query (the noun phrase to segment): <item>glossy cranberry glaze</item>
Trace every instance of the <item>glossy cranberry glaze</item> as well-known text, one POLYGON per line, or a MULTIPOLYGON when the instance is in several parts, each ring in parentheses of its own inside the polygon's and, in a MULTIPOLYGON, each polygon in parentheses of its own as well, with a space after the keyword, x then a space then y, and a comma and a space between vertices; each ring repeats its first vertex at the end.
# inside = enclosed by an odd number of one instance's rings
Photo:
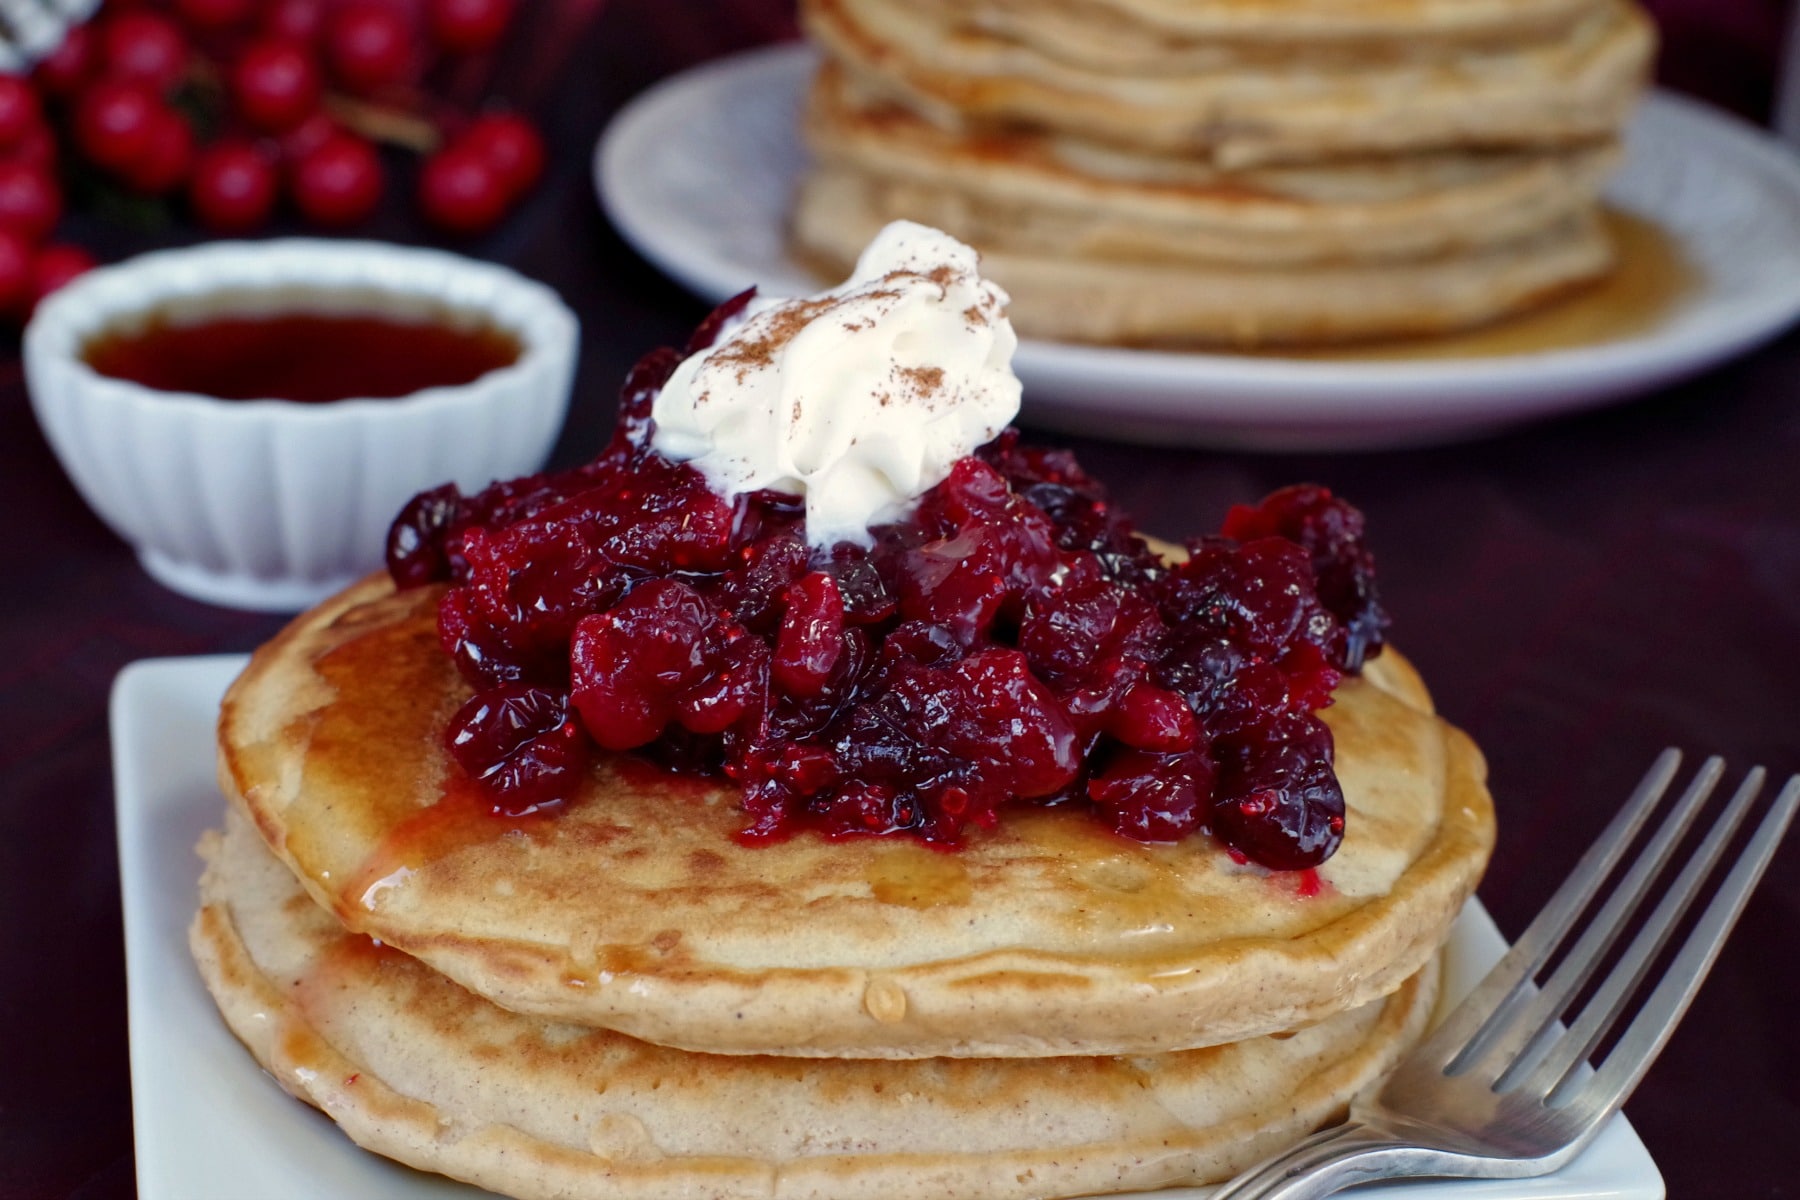
MULTIPOLYGON (((972 826, 990 829, 1013 802, 1084 806, 1124 837, 1167 842, 1207 829, 1237 854, 1282 871, 1316 866, 1340 844, 1345 814, 1329 729, 1316 717, 1341 677, 1380 649, 1385 625, 1359 513, 1321 487, 1294 487, 1230 512, 1220 535, 1190 541, 1186 562, 1164 564, 1069 454, 1021 446, 1011 430, 956 466, 903 523, 875 530, 873 547, 808 548, 799 500, 766 492, 724 501, 691 469, 649 449, 650 403, 682 356, 668 348, 648 355, 627 379, 617 434, 597 460, 572 470, 496 484, 470 497, 447 485, 414 498, 395 521, 387 548, 391 574, 402 587, 448 582, 438 613, 442 645, 475 691, 445 735, 453 756, 507 814, 566 801, 587 767, 591 747, 643 753, 676 770, 723 774, 741 786, 748 842, 813 828, 831 836, 904 833, 952 845, 972 826)), ((698 329, 688 352, 708 345, 741 296, 698 329)))

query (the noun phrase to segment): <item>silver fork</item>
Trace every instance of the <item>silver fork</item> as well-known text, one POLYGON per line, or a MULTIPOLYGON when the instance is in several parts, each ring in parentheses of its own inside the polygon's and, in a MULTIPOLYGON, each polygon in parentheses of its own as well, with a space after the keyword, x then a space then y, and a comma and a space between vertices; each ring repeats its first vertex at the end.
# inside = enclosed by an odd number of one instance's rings
POLYGON ((1800 775, 1790 777, 1647 999, 1635 1007, 1630 1003, 1672 932, 1704 887, 1764 785, 1765 771, 1753 768, 1622 955, 1578 1014, 1564 1013, 1635 915, 1724 772, 1721 759, 1709 759, 1541 988, 1535 979, 1571 934, 1667 792, 1682 757, 1673 749, 1662 752, 1633 795, 1521 938, 1457 1009, 1375 1089, 1353 1101, 1349 1119, 1266 1161, 1216 1192, 1210 1200, 1313 1200, 1349 1186, 1380 1179, 1432 1176, 1514 1178, 1546 1174, 1573 1160, 1624 1102, 1663 1046, 1710 967, 1800 804, 1800 775), (1628 1017, 1630 1022, 1604 1059, 1590 1069, 1585 1060, 1613 1028, 1628 1017))

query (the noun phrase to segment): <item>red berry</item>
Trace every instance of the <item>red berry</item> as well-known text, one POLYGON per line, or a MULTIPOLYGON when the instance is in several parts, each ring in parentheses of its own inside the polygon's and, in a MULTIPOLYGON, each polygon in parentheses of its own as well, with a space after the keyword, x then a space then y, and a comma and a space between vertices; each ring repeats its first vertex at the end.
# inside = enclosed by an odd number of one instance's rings
POLYGON ((60 193, 54 181, 41 169, 17 162, 0 162, 0 227, 34 243, 42 240, 60 219, 62 206, 60 193))
POLYGON ((75 278, 98 265, 95 259, 81 247, 67 243, 52 243, 42 247, 33 259, 29 302, 33 308, 46 297, 59 289, 75 278))
POLYGON ((36 93, 28 82, 16 76, 0 75, 0 149, 9 148, 18 144, 34 131, 42 128, 42 114, 36 93))
POLYGON ((327 113, 320 111, 312 114, 293 129, 281 135, 277 142, 282 160, 296 164, 330 140, 344 131, 327 113))
POLYGON ((824 689, 843 649, 844 605, 834 578, 816 570, 788 587, 784 594, 786 609, 778 634, 770 670, 774 679, 788 695, 815 697, 824 689))
POLYGON ((510 196, 516 197, 531 189, 543 172, 546 155, 543 139, 534 126, 523 118, 512 114, 491 114, 476 118, 459 140, 461 145, 484 158, 499 175, 510 196))
POLYGON ((257 0, 174 0, 173 8, 181 19, 196 28, 213 30, 229 28, 243 24, 257 8, 257 0))
POLYGON ((71 97, 89 80, 97 64, 96 38, 90 25, 77 25, 70 29, 54 51, 38 63, 33 75, 34 80, 49 96, 71 97))
POLYGON ((252 44, 241 55, 230 73, 232 91, 239 111, 250 124, 266 132, 281 133, 295 128, 318 109, 322 86, 319 69, 313 57, 303 48, 287 41, 271 39, 252 44))
POLYGON ((345 84, 357 90, 368 91, 404 80, 410 68, 412 59, 412 32, 406 19, 398 11, 378 3, 357 3, 339 10, 329 25, 327 48, 333 70, 345 84))
POLYGON ((426 218, 437 227, 456 234, 475 234, 492 227, 505 215, 510 197, 499 175, 486 159, 462 146, 454 146, 428 159, 420 176, 419 202, 426 218))
POLYGON ((130 164, 123 172, 126 182, 135 190, 148 195, 162 195, 180 186, 189 177, 195 156, 195 141, 192 127, 182 115, 172 108, 163 105, 151 118, 150 133, 144 153, 130 164))
POLYGON ((322 0, 274 0, 262 11, 261 30, 268 35, 310 45, 317 41, 324 28, 325 7, 322 0))
POLYGON ((39 125, 31 130, 16 144, 1 152, 7 160, 33 166, 50 173, 54 173, 58 162, 58 146, 55 136, 47 126, 39 125))
POLYGON ((430 32, 435 43, 444 50, 453 53, 471 53, 490 49, 503 38, 512 16, 513 0, 430 0, 427 11, 430 32))
POLYGON ((189 192, 190 203, 202 224, 214 231, 236 233, 255 230, 268 219, 277 197, 278 183, 275 168, 255 146, 246 141, 220 141, 204 151, 195 165, 189 192))
POLYGON ((295 204, 306 218, 320 225, 339 226, 353 224, 369 216, 380 202, 384 184, 381 162, 373 147, 364 139, 340 132, 299 161, 295 168, 291 186, 295 204))
POLYGON ((76 141, 85 156, 97 165, 114 170, 124 169, 147 150, 156 113, 162 110, 163 104, 153 92, 141 83, 123 80, 104 80, 90 87, 80 96, 74 112, 73 125, 76 141))
POLYGON ((180 28, 172 20, 153 11, 140 10, 121 13, 107 20, 101 27, 99 56, 103 71, 114 78, 138 81, 158 91, 166 91, 182 80, 188 61, 188 44, 180 28))
POLYGON ((0 314, 17 317, 23 315, 31 301, 33 286, 33 252, 29 243, 17 234, 0 228, 0 314))

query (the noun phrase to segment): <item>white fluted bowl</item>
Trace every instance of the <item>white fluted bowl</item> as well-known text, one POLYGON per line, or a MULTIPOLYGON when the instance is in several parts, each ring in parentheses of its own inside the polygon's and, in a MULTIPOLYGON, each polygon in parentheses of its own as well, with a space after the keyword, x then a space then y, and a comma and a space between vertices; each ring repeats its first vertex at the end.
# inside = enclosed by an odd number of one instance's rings
POLYGON ((177 592, 212 603, 273 611, 298 611, 381 564, 388 524, 413 493, 452 480, 466 491, 540 468, 560 430, 568 405, 578 342, 578 321, 552 290, 501 267, 443 252, 371 242, 293 239, 258 242, 226 242, 153 253, 81 276, 41 305, 24 334, 24 361, 31 401, 45 436, 88 505, 136 550, 148 573, 177 592), (466 385, 426 389, 405 397, 314 403, 230 400, 151 389, 99 374, 81 358, 88 340, 148 312, 224 314, 220 294, 229 296, 231 315, 252 305, 270 312, 317 311, 473 313, 519 339, 519 359, 466 385))

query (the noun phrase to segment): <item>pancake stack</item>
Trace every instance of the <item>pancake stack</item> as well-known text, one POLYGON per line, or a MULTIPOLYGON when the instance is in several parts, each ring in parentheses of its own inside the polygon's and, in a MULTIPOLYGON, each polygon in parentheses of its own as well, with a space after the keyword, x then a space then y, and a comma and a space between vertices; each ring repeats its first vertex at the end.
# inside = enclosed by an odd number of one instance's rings
POLYGON ((1331 1118, 1419 1036, 1435 999, 1437 950, 1490 852, 1494 822, 1479 752, 1434 714, 1418 676, 1391 650, 1341 685, 1329 710, 1349 827, 1341 849, 1315 872, 1273 873, 1235 860, 1209 836, 1161 846, 1125 841, 1068 808, 1020 812, 948 854, 892 837, 743 846, 735 792, 616 757, 597 763, 576 801, 554 815, 503 819, 487 813, 441 748, 443 722, 469 694, 435 640, 436 586, 402 592, 374 577, 302 616, 256 656, 227 695, 220 718, 221 783, 230 803, 223 831, 209 834, 192 950, 228 1024, 284 1088, 328 1113, 359 1144, 412 1165, 521 1197, 1053 1197, 1151 1188, 1222 1179, 1331 1118))
POLYGON ((882 224, 901 217, 937 226, 983 251, 983 270, 1011 293, 1010 318, 1026 337, 1107 343, 1242 346, 1331 343, 1451 332, 1526 310, 1606 274, 1614 256, 1598 214, 1601 189, 1619 159, 1619 134, 1644 81, 1655 43, 1649 20, 1628 0, 802 0, 803 23, 825 55, 805 105, 805 130, 816 160, 799 191, 791 231, 796 250, 827 274, 841 271, 882 224))

